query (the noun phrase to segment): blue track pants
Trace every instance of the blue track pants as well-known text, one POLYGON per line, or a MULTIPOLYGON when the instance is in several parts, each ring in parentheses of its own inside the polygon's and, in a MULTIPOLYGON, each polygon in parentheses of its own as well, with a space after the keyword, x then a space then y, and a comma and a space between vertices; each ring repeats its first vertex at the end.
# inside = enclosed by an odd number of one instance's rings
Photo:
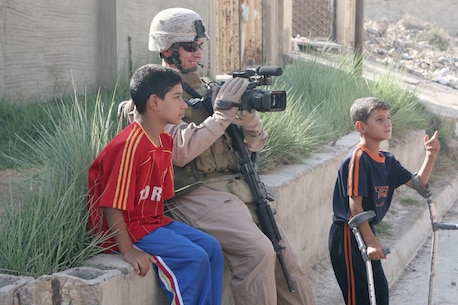
POLYGON ((135 245, 144 251, 154 256, 157 262, 155 266, 160 284, 165 291, 171 304, 200 305, 220 305, 222 301, 222 296, 224 265, 224 259, 220 244, 214 237, 179 221, 174 221, 168 225, 157 229, 140 240, 135 245))

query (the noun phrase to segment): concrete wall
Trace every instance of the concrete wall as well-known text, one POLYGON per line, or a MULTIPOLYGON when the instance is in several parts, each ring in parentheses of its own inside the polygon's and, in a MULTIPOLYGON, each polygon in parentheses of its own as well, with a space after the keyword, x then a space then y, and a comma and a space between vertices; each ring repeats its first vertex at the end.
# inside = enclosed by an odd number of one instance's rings
MULTIPOLYGON (((332 211, 331 205, 332 195, 337 168, 350 147, 356 144, 359 139, 356 132, 342 138, 333 145, 325 146, 321 152, 314 154, 302 164, 286 166, 270 174, 261 177, 266 184, 274 189, 276 201, 271 205, 277 209, 276 219, 278 224, 286 233, 304 268, 309 270, 320 261, 328 257, 327 248, 328 231, 331 223, 332 211)), ((79 305, 89 304, 112 305, 131 305, 150 304, 163 305, 167 304, 163 291, 159 288, 157 279, 152 269, 143 279, 134 273, 133 268, 118 255, 112 254, 102 254, 89 259, 86 267, 76 268, 34 279, 29 277, 16 277, 0 274, 0 301, 2 305, 13 305, 19 298, 22 305, 68 304, 79 305), (59 299, 59 303, 52 303, 59 299)), ((410 132, 398 145, 389 148, 405 166, 413 171, 418 169, 424 157, 423 131, 410 132)), ((233 300, 229 286, 230 274, 226 267, 223 305, 233 305, 233 300)), ((396 265, 396 255, 390 259, 392 266, 387 267, 387 276, 390 281, 402 268, 396 265)), ((410 256, 416 247, 408 247, 410 256)), ((424 239, 409 242, 423 243, 424 239)))
MULTIPOLYGON (((205 48, 202 62, 205 67, 199 72, 213 77, 216 73, 217 13, 218 8, 215 0, 163 0, 159 1, 141 0, 132 1, 124 0, 82 0, 77 2, 68 0, 53 1, 39 0, 0 0, 0 99, 4 98, 15 102, 31 98, 44 99, 73 93, 74 85, 77 92, 82 93, 87 89, 92 90, 107 86, 111 87, 119 80, 125 80, 130 77, 129 68, 132 64, 134 69, 145 63, 160 62, 158 55, 148 51, 147 46, 150 22, 156 13, 163 9, 173 7, 183 7, 192 9, 199 13, 205 22, 212 42, 205 48)), ((290 47, 291 0, 281 1, 266 1, 266 14, 263 19, 266 24, 263 35, 263 43, 266 49, 263 59, 270 64, 276 64, 280 55, 287 52, 290 47), (286 27, 278 26, 279 22, 286 22, 286 27)))
MULTIPOLYGON (((147 47, 149 27, 152 19, 159 10, 170 7, 186 7, 196 10, 205 20, 209 20, 212 1, 206 0, 180 1, 116 0, 104 0, 94 1, 88 0, 74 1, 66 0, 54 1, 38 0, 34 1, 26 0, 0 0, 0 98, 12 98, 13 102, 34 97, 41 99, 72 93, 74 84, 78 92, 97 89, 101 86, 113 86, 117 79, 129 79, 129 36, 134 69, 144 63, 158 61, 158 55, 148 51, 147 47)), ((208 61, 209 55, 206 51, 204 61, 208 61)))
POLYGON ((98 8, 97 1, 83 0, 75 2, 70 0, 50 1, 41 0, 31 1, 0 0, 0 96, 8 96, 12 98, 47 95, 51 93, 56 94, 71 90, 72 82, 72 74, 75 81, 80 84, 96 84, 97 54, 97 49, 91 46, 97 45, 97 18, 98 8))

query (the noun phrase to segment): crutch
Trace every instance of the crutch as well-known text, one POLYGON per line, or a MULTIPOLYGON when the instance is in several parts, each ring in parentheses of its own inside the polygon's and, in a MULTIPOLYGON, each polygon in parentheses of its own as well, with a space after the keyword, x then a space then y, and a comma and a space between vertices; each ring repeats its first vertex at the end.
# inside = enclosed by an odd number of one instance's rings
POLYGON ((429 282, 428 305, 432 305, 432 301, 434 281, 435 273, 436 261, 436 257, 438 245, 438 230, 458 230, 458 224, 441 223, 437 222, 437 220, 434 203, 432 198, 432 194, 430 190, 428 185, 424 186, 421 181, 418 175, 414 175, 412 179, 415 188, 418 193, 422 196, 427 199, 428 204, 431 223, 433 232, 432 236, 431 257, 431 262, 429 276, 430 274, 429 282))
MULTIPOLYGON (((371 210, 360 213, 353 217, 348 223, 355 237, 364 262, 365 261, 368 286, 369 297, 371 305, 376 305, 375 289, 374 284, 372 266, 371 260, 368 256, 367 251, 367 247, 358 228, 361 223, 367 220, 368 221, 372 220, 375 216, 375 212, 371 210)), ((389 254, 389 247, 384 249, 385 254, 389 254)))

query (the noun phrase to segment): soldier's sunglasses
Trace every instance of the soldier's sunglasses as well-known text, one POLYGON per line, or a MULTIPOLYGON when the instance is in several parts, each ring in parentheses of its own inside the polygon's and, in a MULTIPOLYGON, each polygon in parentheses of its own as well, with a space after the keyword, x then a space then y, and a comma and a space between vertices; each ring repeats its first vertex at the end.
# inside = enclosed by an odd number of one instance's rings
POLYGON ((186 42, 184 43, 177 43, 177 45, 182 46, 185 51, 188 52, 192 53, 198 51, 196 50, 201 49, 202 50, 204 46, 204 42, 199 43, 193 42, 186 42))

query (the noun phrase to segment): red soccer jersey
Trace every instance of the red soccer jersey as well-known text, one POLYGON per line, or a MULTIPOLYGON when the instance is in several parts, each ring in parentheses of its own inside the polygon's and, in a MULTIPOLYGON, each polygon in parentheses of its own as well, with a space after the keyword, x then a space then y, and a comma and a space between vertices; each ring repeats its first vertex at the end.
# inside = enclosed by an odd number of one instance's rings
MULTIPOLYGON (((147 135, 139 123, 134 122, 122 131, 101 151, 92 164, 89 170, 88 180, 89 198, 88 202, 89 216, 89 228, 97 228, 102 220, 101 230, 106 233, 108 229, 106 221, 103 217, 101 207, 107 207, 122 210, 129 234, 133 244, 159 227, 165 226, 174 220, 164 215, 164 200, 173 197, 174 193, 172 160, 171 159, 173 140, 171 136, 165 132, 160 135, 161 147, 157 147, 147 135)), ((109 250, 116 250, 114 238, 101 246, 106 248, 113 247, 109 250)))

